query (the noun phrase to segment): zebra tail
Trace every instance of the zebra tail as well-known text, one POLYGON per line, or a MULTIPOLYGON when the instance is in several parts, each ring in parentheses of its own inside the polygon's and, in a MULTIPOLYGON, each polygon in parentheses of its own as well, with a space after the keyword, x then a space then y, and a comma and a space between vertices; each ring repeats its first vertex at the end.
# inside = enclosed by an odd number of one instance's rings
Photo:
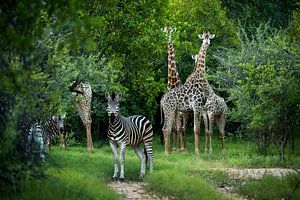
POLYGON ((144 147, 144 152, 146 160, 146 167, 148 163, 148 155, 146 149, 146 147, 144 147))

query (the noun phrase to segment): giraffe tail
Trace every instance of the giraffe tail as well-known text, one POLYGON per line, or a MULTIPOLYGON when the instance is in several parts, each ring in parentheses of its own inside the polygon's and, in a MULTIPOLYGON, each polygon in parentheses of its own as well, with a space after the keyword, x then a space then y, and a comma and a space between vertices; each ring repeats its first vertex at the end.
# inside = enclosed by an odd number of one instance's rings
POLYGON ((161 105, 160 106, 160 107, 161 120, 160 124, 163 124, 164 120, 163 109, 161 105))

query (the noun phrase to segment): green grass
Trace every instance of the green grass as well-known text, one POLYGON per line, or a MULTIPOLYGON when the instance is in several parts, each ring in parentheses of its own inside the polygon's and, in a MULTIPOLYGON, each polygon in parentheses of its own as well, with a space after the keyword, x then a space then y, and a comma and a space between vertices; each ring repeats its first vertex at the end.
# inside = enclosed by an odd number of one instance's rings
POLYGON ((300 174, 288 174, 288 175, 282 178, 273 176, 271 175, 265 175, 259 180, 251 180, 240 186, 238 190, 239 193, 246 195, 250 197, 258 200, 273 199, 300 199, 300 174))
MULTIPOLYGON (((230 167, 292 167, 299 168, 300 159, 299 156, 289 156, 287 162, 280 161, 277 155, 267 156, 258 155, 256 149, 256 145, 252 143, 243 141, 227 140, 225 144, 226 150, 223 156, 221 152, 221 146, 219 138, 214 140, 214 151, 212 154, 204 153, 203 136, 201 139, 201 151, 200 155, 194 154, 194 145, 191 136, 188 143, 188 152, 172 152, 168 157, 164 153, 164 146, 160 144, 157 138, 154 142, 154 173, 150 176, 147 169, 146 179, 145 180, 148 184, 147 190, 158 195, 175 197, 179 199, 229 199, 216 189, 216 185, 222 182, 226 182, 231 183, 232 180, 224 173, 224 169, 230 167)), ((46 178, 32 179, 27 180, 22 193, 16 194, 8 194, 2 199, 67 199, 122 199, 119 195, 107 187, 106 183, 111 180, 113 172, 113 165, 111 148, 107 144, 95 149, 93 152, 87 152, 86 148, 82 147, 69 147, 65 149, 61 149, 57 147, 52 148, 49 158, 45 166, 43 166, 46 178)), ((125 174, 126 180, 134 181, 138 181, 139 173, 139 161, 132 149, 128 149, 126 153, 125 174)), ((256 198, 257 194, 252 194, 252 191, 259 190, 264 187, 264 184, 259 182, 248 183, 239 192, 256 198)), ((283 188, 280 186, 288 183, 278 181, 278 187, 283 188)), ((292 182, 287 184, 293 185, 292 182)), ((288 194, 284 191, 284 195, 288 194)))

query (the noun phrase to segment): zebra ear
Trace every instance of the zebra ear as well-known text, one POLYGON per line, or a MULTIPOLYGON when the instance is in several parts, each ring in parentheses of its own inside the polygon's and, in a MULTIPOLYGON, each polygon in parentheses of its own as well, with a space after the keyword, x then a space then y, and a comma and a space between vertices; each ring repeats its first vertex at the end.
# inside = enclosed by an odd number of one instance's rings
POLYGON ((116 94, 116 100, 119 101, 122 99, 122 94, 116 94))
POLYGON ((110 95, 109 92, 105 92, 105 97, 108 101, 110 99, 110 95))

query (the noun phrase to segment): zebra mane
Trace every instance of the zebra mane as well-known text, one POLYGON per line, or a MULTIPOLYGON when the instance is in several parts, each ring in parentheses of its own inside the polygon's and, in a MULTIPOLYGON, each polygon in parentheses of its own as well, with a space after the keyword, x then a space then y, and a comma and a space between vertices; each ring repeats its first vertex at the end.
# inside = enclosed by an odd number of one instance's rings
POLYGON ((113 90, 111 97, 113 101, 115 100, 116 96, 115 92, 113 90))

